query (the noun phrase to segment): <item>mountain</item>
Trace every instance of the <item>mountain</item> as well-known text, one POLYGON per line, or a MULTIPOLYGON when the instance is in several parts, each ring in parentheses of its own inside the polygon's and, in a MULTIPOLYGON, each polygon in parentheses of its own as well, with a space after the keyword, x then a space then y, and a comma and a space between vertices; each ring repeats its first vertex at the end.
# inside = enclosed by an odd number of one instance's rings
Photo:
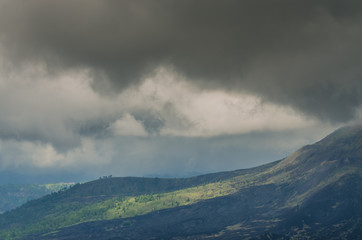
POLYGON ((15 208, 31 200, 35 199, 71 186, 73 183, 58 183, 54 184, 6 184, 0 185, 0 214, 4 212, 15 208))
POLYGON ((255 168, 218 173, 183 179, 137 178, 107 178, 73 186, 69 189, 29 202, 21 207, 0 216, 0 239, 7 239, 67 240, 95 239, 99 240, 124 239, 362 239, 362 183, 362 126, 341 128, 315 144, 303 147, 285 159, 255 168))

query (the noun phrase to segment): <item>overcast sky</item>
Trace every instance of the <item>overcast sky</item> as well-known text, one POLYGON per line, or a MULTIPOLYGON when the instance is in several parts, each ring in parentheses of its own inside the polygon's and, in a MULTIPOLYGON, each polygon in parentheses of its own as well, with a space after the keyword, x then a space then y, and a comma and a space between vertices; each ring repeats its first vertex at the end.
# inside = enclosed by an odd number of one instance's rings
POLYGON ((185 176, 194 174, 251 167, 283 158, 303 145, 313 143, 340 126, 362 120, 362 1, 312 0, 231 0, 225 1, 203 0, 196 1, 186 0, 127 0, 123 1, 107 0, 0 0, 0 172, 24 174, 31 179, 37 176, 45 181, 71 181, 76 176, 80 179, 90 179, 105 175, 124 176, 185 176))

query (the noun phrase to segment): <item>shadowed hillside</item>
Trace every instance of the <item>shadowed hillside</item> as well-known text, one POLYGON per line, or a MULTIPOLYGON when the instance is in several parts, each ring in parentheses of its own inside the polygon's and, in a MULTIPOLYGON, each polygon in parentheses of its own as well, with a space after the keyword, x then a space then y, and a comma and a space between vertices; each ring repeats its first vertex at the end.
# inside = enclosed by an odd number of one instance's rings
POLYGON ((64 239, 206 239, 287 239, 291 238, 334 239, 361 239, 362 209, 360 203, 362 199, 362 126, 341 128, 315 144, 303 147, 285 159, 256 168, 211 174, 185 179, 131 178, 109 178, 76 185, 68 190, 47 196, 30 202, 15 210, 0 216, 1 239, 64 239))
POLYGON ((20 207, 12 211, 0 215, 0 237, 6 239, 11 239, 20 237, 32 233, 47 231, 88 221, 112 219, 122 217, 131 217, 148 213, 157 210, 192 204, 205 199, 226 195, 237 191, 237 181, 231 179, 238 177, 245 176, 245 184, 248 184, 249 177, 262 172, 278 163, 274 162, 256 168, 209 174, 195 177, 180 179, 144 178, 131 177, 115 178, 105 178, 81 184, 76 184, 65 191, 60 191, 36 200, 31 201, 20 207))

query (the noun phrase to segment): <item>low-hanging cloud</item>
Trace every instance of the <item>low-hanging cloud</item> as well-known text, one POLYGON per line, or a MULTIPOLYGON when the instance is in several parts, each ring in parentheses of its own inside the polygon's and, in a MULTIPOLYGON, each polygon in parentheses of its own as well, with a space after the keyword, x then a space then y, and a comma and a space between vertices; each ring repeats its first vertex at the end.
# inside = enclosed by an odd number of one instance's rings
POLYGON ((36 173, 47 171, 55 172, 70 171, 96 174, 137 175, 165 173, 186 175, 193 171, 214 171, 253 166, 283 157, 300 146, 317 140, 343 123, 362 120, 362 92, 361 88, 362 64, 362 3, 358 1, 302 1, 280 0, 270 1, 158 0, 154 1, 138 0, 115 1, 111 0, 65 0, 61 1, 39 0, 0 0, 0 170, 19 169, 36 173))
POLYGON ((255 95, 236 93, 232 94, 218 89, 208 90, 200 90, 181 76, 164 69, 159 69, 156 75, 145 79, 139 86, 130 88, 111 98, 104 97, 94 92, 90 85, 92 74, 85 70, 70 71, 51 79, 41 66, 33 66, 28 69, 19 69, 18 73, 8 76, 0 70, 0 170, 26 172, 37 175, 46 172, 56 173, 62 175, 66 172, 79 176, 85 175, 92 179, 105 175, 124 175, 170 174, 166 176, 184 176, 190 174, 253 166, 283 157, 292 150, 303 144, 314 141, 329 132, 332 127, 318 121, 312 121, 289 108, 263 101, 255 95))
POLYGON ((254 131, 273 130, 278 131, 313 126, 319 122, 307 119, 291 109, 268 103, 264 103, 257 96, 245 94, 231 94, 218 90, 202 91, 173 72, 160 68, 155 75, 144 80, 141 85, 126 90, 115 97, 109 98, 96 94, 90 86, 92 80, 90 72, 85 70, 64 72, 63 74, 51 79, 41 66, 26 69, 19 69, 17 73, 8 76, 0 70, 0 139, 7 140, 26 141, 52 145, 58 152, 66 151, 79 147, 83 138, 110 138, 114 136, 137 136, 141 137, 154 136, 212 137, 222 135, 230 135, 250 133, 254 131))
POLYGON ((333 122, 341 122, 353 119, 362 102, 362 49, 359 45, 362 41, 362 2, 357 0, 347 1, 328 0, 292 1, 288 0, 236 1, 192 0, 123 1, 69 0, 59 1, 37 0, 22 1, 18 0, 0 0, 0 38, 3 54, 14 66, 44 62, 49 72, 56 74, 68 69, 79 68, 87 68, 93 75, 92 87, 101 94, 108 95, 138 84, 160 66, 171 68, 199 87, 204 88, 256 94, 263 100, 290 106, 308 115, 333 122))

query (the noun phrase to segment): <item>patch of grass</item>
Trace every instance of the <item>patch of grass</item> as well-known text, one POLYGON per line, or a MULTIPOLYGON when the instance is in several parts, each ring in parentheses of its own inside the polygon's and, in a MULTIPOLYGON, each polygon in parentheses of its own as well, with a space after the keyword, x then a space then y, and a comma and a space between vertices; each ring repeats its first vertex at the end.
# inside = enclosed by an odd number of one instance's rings
POLYGON ((37 233, 51 231, 61 227, 65 227, 89 221, 102 220, 108 220, 118 218, 123 218, 132 217, 149 213, 153 211, 193 204, 199 201, 222 196, 234 193, 239 189, 235 186, 235 181, 219 181, 221 182, 212 183, 171 192, 155 194, 146 194, 138 196, 126 196, 128 197, 119 196, 99 202, 87 205, 74 202, 70 204, 66 202, 60 202, 52 207, 52 213, 41 217, 36 221, 18 226, 13 227, 0 233, 1 239, 12 239, 22 237, 32 233, 37 233))

